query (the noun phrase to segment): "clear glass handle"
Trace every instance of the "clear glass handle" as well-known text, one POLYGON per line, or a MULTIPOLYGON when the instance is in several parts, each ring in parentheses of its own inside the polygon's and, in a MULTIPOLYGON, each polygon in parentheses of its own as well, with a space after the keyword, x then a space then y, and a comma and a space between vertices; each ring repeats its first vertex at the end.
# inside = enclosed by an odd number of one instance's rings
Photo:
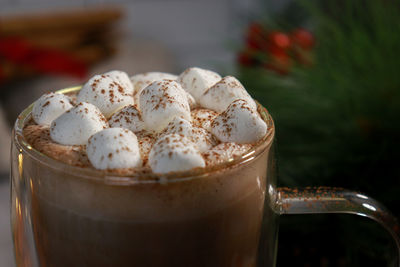
POLYGON ((275 210, 280 214, 301 214, 324 213, 343 213, 354 214, 370 218, 381 224, 385 229, 389 231, 396 243, 398 252, 398 258, 397 265, 400 267, 400 226, 397 220, 382 204, 371 198, 361 193, 347 190, 342 188, 320 187, 308 187, 303 189, 289 188, 278 188, 275 203, 275 210))

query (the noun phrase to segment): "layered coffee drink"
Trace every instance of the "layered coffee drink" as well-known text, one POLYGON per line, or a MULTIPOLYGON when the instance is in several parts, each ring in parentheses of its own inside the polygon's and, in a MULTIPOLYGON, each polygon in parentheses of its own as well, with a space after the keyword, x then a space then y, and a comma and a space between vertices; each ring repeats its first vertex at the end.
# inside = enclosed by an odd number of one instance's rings
MULTIPOLYGON (((262 224, 272 211, 266 190, 268 182, 267 169, 268 153, 274 130, 266 112, 253 100, 239 81, 231 76, 222 77, 213 71, 190 67, 179 75, 155 72, 134 75, 130 77, 123 71, 112 71, 92 77, 82 88, 44 95, 35 102, 31 112, 24 121, 23 138, 37 157, 24 157, 22 175, 30 188, 31 224, 34 245, 39 265, 48 267, 82 266, 257 266, 262 241, 260 237, 262 224)), ((264 247, 262 253, 269 253, 264 247)))

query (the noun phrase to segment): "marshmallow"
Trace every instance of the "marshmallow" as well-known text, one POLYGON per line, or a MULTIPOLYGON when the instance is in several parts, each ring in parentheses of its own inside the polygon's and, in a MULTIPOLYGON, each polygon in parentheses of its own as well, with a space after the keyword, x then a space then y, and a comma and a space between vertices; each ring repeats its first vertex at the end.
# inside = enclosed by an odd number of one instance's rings
POLYGON ((134 95, 135 103, 138 104, 139 102, 139 97, 142 90, 153 82, 163 80, 165 79, 170 80, 176 80, 178 76, 169 73, 157 72, 148 72, 146 73, 138 74, 130 77, 131 83, 133 84, 134 88, 134 95))
POLYGON ((81 145, 85 144, 90 136, 108 127, 108 124, 106 119, 97 107, 89 103, 81 102, 77 106, 70 109, 57 118, 51 123, 50 132, 51 139, 56 142, 63 145, 81 145))
POLYGON ((163 174, 171 172, 184 171, 199 167, 205 167, 205 163, 203 158, 199 152, 196 148, 195 144, 185 137, 175 134, 170 134, 162 137, 154 144, 150 152, 149 157, 149 164, 153 172, 156 173, 163 174))
POLYGON ((195 143, 197 148, 200 152, 204 152, 210 149, 218 143, 217 139, 211 133, 204 129, 203 128, 193 127, 192 135, 190 139, 195 143))
POLYGON ((184 136, 190 139, 192 136, 193 132, 193 128, 190 122, 187 120, 180 117, 174 117, 172 121, 171 120, 165 129, 160 133, 159 138, 165 135, 172 134, 176 134, 184 136))
POLYGON ((116 78, 115 75, 96 75, 89 80, 82 88, 78 94, 77 101, 80 102, 87 102, 93 104, 98 107, 103 114, 108 118, 117 110, 125 106, 130 104, 134 104, 133 95, 133 91, 132 87, 124 87, 123 83, 119 81, 123 76, 121 74, 120 78, 116 78))
POLYGON ((49 93, 41 96, 34 104, 32 111, 32 115, 33 119, 37 124, 42 125, 50 126, 51 122, 59 116, 65 112, 73 107, 73 106, 69 97, 63 94, 57 93, 49 93))
POLYGON ((247 101, 239 99, 230 104, 228 108, 214 119, 211 125, 211 131, 220 141, 225 142, 246 143, 252 143, 256 142, 266 135, 267 131, 267 124, 262 120, 257 111, 254 111, 247 101))
POLYGON ((221 80, 221 76, 213 71, 203 69, 195 67, 191 68, 187 68, 184 72, 180 74, 177 81, 181 84, 183 88, 193 96, 196 101, 199 101, 204 92, 220 80, 221 80))
POLYGON ((184 119, 179 117, 175 117, 160 134, 159 137, 160 138, 165 135, 172 134, 177 134, 183 136, 187 138, 194 143, 199 151, 203 152, 209 149, 218 142, 213 135, 204 129, 192 126, 190 122, 184 119))
POLYGON ((185 92, 189 106, 191 110, 197 107, 197 103, 193 96, 187 92, 185 90, 185 92))
POLYGON ((125 128, 130 130, 133 132, 139 132, 143 130, 144 128, 144 123, 142 119, 141 112, 133 105, 128 105, 123 108, 117 112, 113 114, 109 121, 110 127, 125 128))
POLYGON ((211 123, 218 115, 218 113, 212 110, 206 109, 201 109, 203 108, 199 109, 195 109, 191 111, 192 122, 193 126, 200 127, 205 129, 208 131, 212 130, 211 129, 211 123))
POLYGON ((140 91, 152 83, 156 81, 165 80, 163 79, 172 80, 176 80, 178 76, 169 73, 157 72, 149 72, 145 73, 134 75, 130 77, 131 83, 133 84, 135 93, 140 93, 140 91))
POLYGON ((235 78, 231 76, 226 76, 221 80, 217 83, 208 89, 200 98, 200 102, 201 106, 210 109, 220 112, 224 111, 232 102, 238 99, 242 99, 247 101, 249 106, 254 110, 257 110, 257 106, 255 102, 252 98, 247 92, 241 83, 235 78))
POLYGON ((142 165, 138 142, 136 135, 132 132, 126 129, 120 128, 110 128, 98 132, 89 138, 86 148, 87 155, 89 160, 96 169, 104 170, 107 169, 130 168, 138 167, 142 165))
POLYGON ((140 104, 142 115, 146 130, 151 131, 159 132, 165 128, 168 124, 171 121, 176 117, 181 117, 189 121, 191 120, 190 115, 190 108, 184 91, 177 82, 170 80, 163 80, 154 82, 141 91, 140 98, 140 104))
POLYGON ((142 135, 144 136, 138 136, 139 147, 140 153, 143 163, 143 165, 147 165, 148 164, 148 160, 149 154, 153 145, 155 141, 155 140, 152 136, 146 135, 142 135))
MULTIPOLYGON (((184 91, 189 105, 190 109, 193 109, 197 107, 197 103, 196 101, 188 92, 184 91)), ((135 105, 139 107, 140 103, 139 98, 139 94, 135 94, 134 99, 135 105)))
POLYGON ((202 154, 204 159, 205 159, 206 166, 210 166, 219 164, 230 161, 232 159, 242 155, 249 150, 252 146, 249 144, 224 143, 223 143, 222 143, 218 145, 209 150, 202 154))
POLYGON ((126 91, 130 92, 134 92, 134 90, 133 85, 129 77, 126 72, 121 71, 117 70, 112 70, 114 71, 110 71, 103 74, 107 76, 108 76, 118 81, 123 87, 126 91))

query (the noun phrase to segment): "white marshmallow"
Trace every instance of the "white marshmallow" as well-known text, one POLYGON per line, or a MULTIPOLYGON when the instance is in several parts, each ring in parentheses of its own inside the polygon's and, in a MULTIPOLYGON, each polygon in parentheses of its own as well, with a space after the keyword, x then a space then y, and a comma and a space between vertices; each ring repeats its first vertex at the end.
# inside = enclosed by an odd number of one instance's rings
POLYGON ((231 76, 226 76, 221 80, 217 83, 211 87, 201 96, 200 101, 201 106, 210 109, 220 112, 224 111, 232 102, 238 99, 242 99, 247 101, 249 105, 253 110, 257 109, 256 103, 248 93, 240 82, 235 78, 231 76))
POLYGON ((109 120, 110 127, 125 128, 130 130, 135 133, 144 130, 144 123, 142 119, 141 112, 133 105, 128 105, 112 115, 112 116, 109 120))
POLYGON ((209 132, 206 130, 202 128, 197 127, 193 127, 192 135, 191 140, 192 141, 196 144, 197 148, 200 152, 204 152, 210 149, 218 143, 217 139, 209 132))
POLYGON ((170 80, 163 80, 154 82, 141 91, 140 98, 140 105, 142 113, 142 117, 145 124, 146 130, 151 131, 159 132, 165 128, 168 124, 171 121, 176 117, 182 117, 190 122, 190 108, 184 91, 177 82, 170 80))
POLYGON ((195 99, 192 95, 185 91, 188 103, 191 110, 197 107, 197 103, 195 99))
POLYGON ((126 72, 121 71, 117 70, 112 70, 114 71, 110 71, 103 74, 117 80, 123 87, 128 92, 134 92, 133 84, 132 83, 129 77, 126 72))
POLYGON ((221 76, 213 71, 203 69, 195 67, 187 69, 181 73, 177 81, 181 84, 183 88, 193 96, 196 101, 199 101, 204 92, 220 80, 221 80, 221 76))
POLYGON ((140 93, 140 91, 152 83, 156 81, 165 80, 163 79, 172 80, 176 80, 178 76, 169 73, 157 72, 146 72, 148 73, 143 73, 131 76, 130 79, 134 87, 134 92, 136 93, 140 93))
POLYGON ((209 149, 218 142, 213 135, 204 129, 192 126, 190 122, 184 119, 179 117, 175 117, 160 134, 159 137, 160 138, 165 135, 173 134, 177 134, 183 136, 187 138, 194 143, 199 151, 203 152, 209 149))
POLYGON ((89 160, 96 169, 104 170, 107 169, 130 168, 138 167, 142 165, 138 142, 136 135, 132 132, 126 129, 120 128, 110 128, 98 132, 89 138, 86 148, 87 155, 89 160))
POLYGON ((72 108, 61 115, 51 123, 50 132, 51 139, 56 142, 63 145, 81 145, 85 144, 90 136, 108 127, 107 120, 97 107, 89 103, 81 102, 77 106, 72 108))
POLYGON ((187 120, 180 117, 174 117, 172 121, 171 120, 165 129, 161 132, 158 138, 160 138, 165 135, 172 134, 176 134, 184 136, 189 139, 192 137, 193 133, 193 128, 190 122, 187 120))
POLYGON ((157 140, 157 141, 153 146, 150 152, 149 157, 149 164, 153 172, 161 174, 172 172, 184 171, 199 167, 204 167, 205 165, 204 159, 196 148, 195 144, 185 137, 175 134, 169 134, 171 135, 166 135, 157 140))
POLYGON ((208 109, 204 109, 200 108, 201 109, 195 109, 191 111, 192 122, 193 126, 200 127, 205 129, 208 131, 212 130, 211 129, 211 123, 218 115, 218 113, 212 110, 208 109))
POLYGON ((202 154, 204 159, 207 166, 210 166, 220 164, 228 161, 234 158, 242 155, 252 147, 250 144, 246 144, 226 143, 222 143, 218 145, 209 150, 202 154))
POLYGON ((176 80, 178 76, 169 73, 157 72, 146 72, 148 73, 143 73, 131 76, 130 79, 134 87, 134 95, 135 103, 138 104, 139 102, 139 97, 142 90, 153 82, 163 80, 165 79, 170 80, 176 80))
MULTIPOLYGON (((197 107, 197 103, 196 101, 188 92, 184 91, 189 105, 190 109, 193 109, 197 107)), ((134 97, 134 99, 135 105, 139 107, 140 103, 139 96, 140 98, 139 94, 135 94, 134 97)), ((140 93, 142 91, 141 89, 140 93)))
POLYGON ((133 93, 132 87, 126 87, 119 81, 120 79, 115 77, 115 75, 96 75, 89 80, 82 88, 78 94, 77 101, 80 102, 86 102, 91 103, 98 107, 103 114, 108 118, 117 110, 125 106, 130 104, 134 104, 133 93))
POLYGON ((45 125, 49 126, 53 120, 65 112, 73 107, 71 100, 68 96, 58 93, 49 93, 41 96, 34 104, 32 112, 32 116, 35 122, 40 125, 45 125))
POLYGON ((239 99, 230 104, 228 108, 214 119, 211 125, 211 131, 220 141, 225 142, 246 143, 252 143, 256 142, 266 135, 267 131, 267 124, 262 120, 257 111, 254 111, 247 101, 239 99))

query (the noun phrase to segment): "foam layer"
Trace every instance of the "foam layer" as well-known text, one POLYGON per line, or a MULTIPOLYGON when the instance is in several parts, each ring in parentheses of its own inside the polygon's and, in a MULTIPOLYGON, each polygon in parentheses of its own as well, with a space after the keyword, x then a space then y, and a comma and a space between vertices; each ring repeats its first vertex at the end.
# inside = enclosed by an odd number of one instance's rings
POLYGON ((67 164, 74 166, 83 167, 92 167, 87 157, 85 148, 83 145, 71 146, 67 146, 58 144, 53 141, 50 136, 50 129, 48 126, 31 124, 26 126, 23 131, 24 136, 29 144, 40 152, 50 157, 60 161, 67 164))

